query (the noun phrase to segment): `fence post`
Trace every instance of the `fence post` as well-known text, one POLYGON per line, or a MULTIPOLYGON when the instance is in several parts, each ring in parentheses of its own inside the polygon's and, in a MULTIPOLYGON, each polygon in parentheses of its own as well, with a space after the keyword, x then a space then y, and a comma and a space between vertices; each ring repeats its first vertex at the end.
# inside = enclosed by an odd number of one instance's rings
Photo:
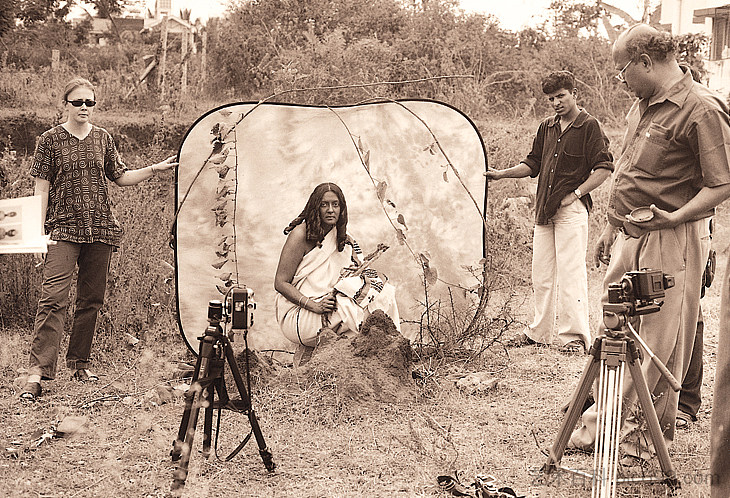
POLYGON ((164 102, 166 95, 166 80, 165 75, 167 52, 167 44, 168 16, 164 16, 161 23, 161 52, 158 79, 158 83, 160 94, 160 100, 164 102))
POLYGON ((181 88, 180 86, 181 95, 185 95, 187 91, 187 84, 188 62, 188 38, 190 34, 186 29, 181 34, 181 60, 182 64, 181 71, 181 88))
POLYGON ((59 69, 60 65, 60 50, 56 49, 52 49, 51 67, 52 71, 56 71, 59 69))
POLYGON ((208 36, 207 29, 202 30, 202 43, 201 66, 201 70, 200 79, 201 85, 205 84, 207 77, 207 48, 208 36))

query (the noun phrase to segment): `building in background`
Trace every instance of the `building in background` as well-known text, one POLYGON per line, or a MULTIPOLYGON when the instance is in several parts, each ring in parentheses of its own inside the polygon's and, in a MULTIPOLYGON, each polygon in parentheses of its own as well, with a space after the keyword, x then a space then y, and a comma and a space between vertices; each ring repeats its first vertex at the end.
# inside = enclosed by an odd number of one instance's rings
POLYGON ((704 33, 710 41, 707 54, 706 65, 707 72, 706 81, 709 87, 727 98, 730 93, 730 5, 729 0, 661 0, 661 24, 673 34, 678 35, 690 33, 704 33))
MULTIPOLYGON (((83 8, 72 14, 72 22, 74 26, 84 23, 89 24, 88 35, 88 44, 105 46, 116 38, 116 32, 122 41, 131 42, 137 39, 143 31, 159 31, 159 27, 164 17, 168 17, 168 32, 174 35, 186 33, 191 37, 197 32, 197 26, 190 22, 191 11, 187 9, 174 10, 176 6, 174 0, 155 0, 154 10, 148 9, 146 0, 120 0, 121 13, 112 19, 98 15, 94 16, 89 10, 83 8)), ((197 50, 193 44, 192 51, 197 50)))
MULTIPOLYGON (((143 18, 131 17, 114 17, 114 19, 95 17, 90 16, 86 18, 91 22, 88 34, 88 43, 91 45, 99 45, 103 46, 109 44, 110 38, 114 38, 115 31, 118 30, 120 40, 127 42, 131 42, 137 39, 144 27, 145 22, 143 18)), ((80 22, 84 21, 83 17, 80 22)))

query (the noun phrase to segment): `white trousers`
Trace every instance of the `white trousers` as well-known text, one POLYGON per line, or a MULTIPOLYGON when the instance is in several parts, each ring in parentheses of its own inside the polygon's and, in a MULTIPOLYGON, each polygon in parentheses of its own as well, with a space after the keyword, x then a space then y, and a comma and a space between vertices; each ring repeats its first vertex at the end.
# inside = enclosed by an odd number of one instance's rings
POLYGON ((533 321, 525 331, 528 337, 535 341, 545 344, 552 344, 556 313, 557 310, 558 338, 562 346, 573 340, 582 341, 588 348, 590 340, 588 309, 587 274, 585 258, 587 247, 588 223, 588 213, 584 204, 577 200, 572 203, 559 209, 547 225, 538 225, 534 226, 532 272, 532 277, 535 307, 533 321))

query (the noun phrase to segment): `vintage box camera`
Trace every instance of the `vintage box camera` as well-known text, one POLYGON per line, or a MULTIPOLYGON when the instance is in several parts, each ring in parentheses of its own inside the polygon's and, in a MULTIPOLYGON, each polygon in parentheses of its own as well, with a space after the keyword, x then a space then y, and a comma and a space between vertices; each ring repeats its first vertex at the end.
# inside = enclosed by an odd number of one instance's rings
POLYGON ((664 297, 665 290, 674 286, 674 277, 659 270, 647 269, 640 269, 642 270, 626 272, 622 277, 620 282, 609 284, 609 303, 636 302, 649 302, 664 297))
POLYGON ((253 326, 254 316, 254 311, 256 308, 256 304, 253 299, 253 290, 245 287, 235 288, 231 290, 228 300, 227 307, 231 323, 232 330, 247 330, 253 326))

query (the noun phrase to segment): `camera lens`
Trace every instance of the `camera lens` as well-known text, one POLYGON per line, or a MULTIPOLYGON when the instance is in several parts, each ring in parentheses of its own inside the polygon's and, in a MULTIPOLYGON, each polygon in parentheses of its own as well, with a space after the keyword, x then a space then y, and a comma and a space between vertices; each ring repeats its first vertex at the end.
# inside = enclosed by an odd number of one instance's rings
POLYGON ((209 300, 208 316, 208 320, 213 320, 220 321, 222 318, 222 310, 223 306, 221 301, 217 300, 209 300))

